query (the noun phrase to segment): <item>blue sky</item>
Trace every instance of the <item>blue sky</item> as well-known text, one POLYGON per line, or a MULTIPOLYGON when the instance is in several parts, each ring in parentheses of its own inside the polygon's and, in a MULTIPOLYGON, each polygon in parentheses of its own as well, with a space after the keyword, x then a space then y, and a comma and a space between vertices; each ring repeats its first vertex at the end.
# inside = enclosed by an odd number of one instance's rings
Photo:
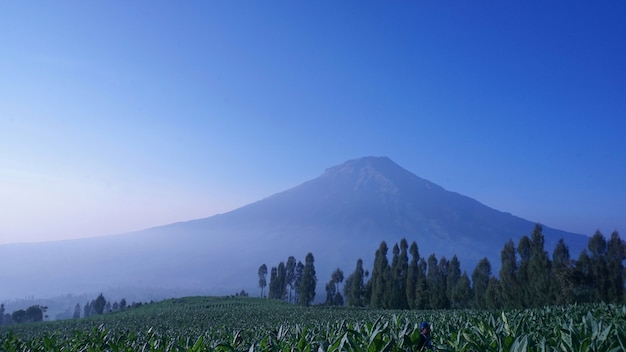
POLYGON ((551 227, 591 235, 598 228, 606 237, 614 230, 626 230, 626 2, 538 1, 509 2, 377 1, 117 1, 61 1, 36 3, 0 2, 0 243, 51 240, 120 233, 226 212, 317 177, 328 167, 362 156, 387 156, 414 174, 493 207, 551 227))

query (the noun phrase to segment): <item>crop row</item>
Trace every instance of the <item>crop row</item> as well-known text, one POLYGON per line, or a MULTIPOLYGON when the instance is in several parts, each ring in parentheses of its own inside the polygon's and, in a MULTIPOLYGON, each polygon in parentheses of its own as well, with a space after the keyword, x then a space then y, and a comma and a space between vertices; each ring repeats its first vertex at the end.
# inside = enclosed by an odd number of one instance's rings
POLYGON ((77 320, 15 326, 9 330, 0 330, 0 351, 282 351, 415 351, 419 321, 428 320, 433 325, 433 341, 438 351, 626 351, 626 306, 597 304, 510 311, 386 311, 363 309, 314 307, 307 308, 288 305, 273 301, 249 298, 198 298, 160 302, 129 311, 77 320))

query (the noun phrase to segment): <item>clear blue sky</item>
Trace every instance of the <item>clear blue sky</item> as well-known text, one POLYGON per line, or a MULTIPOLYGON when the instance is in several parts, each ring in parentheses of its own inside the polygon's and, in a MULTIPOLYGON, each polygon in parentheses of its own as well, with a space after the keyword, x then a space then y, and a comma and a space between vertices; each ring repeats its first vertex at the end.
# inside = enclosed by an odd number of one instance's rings
POLYGON ((614 230, 626 231, 626 1, 461 1, 75 1, 33 2, 5 1, 0 3, 0 244, 114 234, 226 212, 319 176, 326 168, 362 156, 386 156, 417 175, 497 209, 554 227, 589 235, 599 228, 606 237, 614 230))

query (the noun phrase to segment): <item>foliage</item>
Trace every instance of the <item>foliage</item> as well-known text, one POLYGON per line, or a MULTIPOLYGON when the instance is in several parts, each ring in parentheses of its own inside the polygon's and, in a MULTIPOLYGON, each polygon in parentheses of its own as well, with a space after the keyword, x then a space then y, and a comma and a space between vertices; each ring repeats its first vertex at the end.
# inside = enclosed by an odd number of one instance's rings
POLYGON ((136 309, 82 319, 17 325, 0 328, 0 351, 259 351, 413 351, 417 341, 419 321, 428 320, 433 328, 433 342, 437 351, 623 351, 626 347, 626 306, 601 304, 572 305, 565 307, 546 307, 537 309, 494 311, 451 310, 443 311, 420 311, 378 310, 344 307, 303 307, 279 301, 245 297, 188 297, 144 305, 136 309))
POLYGON ((309 306, 313 301, 315 297, 315 290, 317 279, 314 263, 314 257, 312 253, 307 253, 305 260, 304 269, 299 287, 299 293, 300 305, 309 306))

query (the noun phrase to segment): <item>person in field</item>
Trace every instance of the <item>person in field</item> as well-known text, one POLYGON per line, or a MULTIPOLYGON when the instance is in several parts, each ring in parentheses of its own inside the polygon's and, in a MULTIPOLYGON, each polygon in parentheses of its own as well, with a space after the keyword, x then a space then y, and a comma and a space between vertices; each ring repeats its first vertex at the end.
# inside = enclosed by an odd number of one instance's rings
POLYGON ((428 322, 424 321, 420 324, 420 335, 417 346, 418 350, 433 349, 432 341, 430 336, 431 332, 430 324, 428 322))

